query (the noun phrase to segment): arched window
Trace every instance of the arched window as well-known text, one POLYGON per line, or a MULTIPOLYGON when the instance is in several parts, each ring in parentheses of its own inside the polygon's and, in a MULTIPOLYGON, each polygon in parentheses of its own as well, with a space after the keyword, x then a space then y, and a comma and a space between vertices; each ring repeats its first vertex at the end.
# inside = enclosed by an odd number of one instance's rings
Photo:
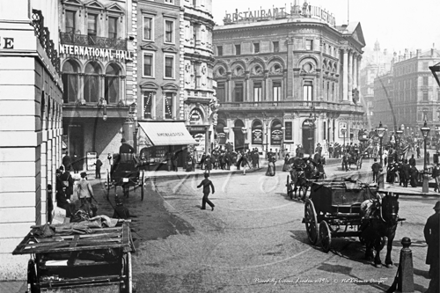
POLYGON ((109 104, 116 103, 120 100, 120 78, 121 72, 119 67, 115 64, 110 64, 107 68, 105 78, 105 98, 109 104))
POLYGON ((79 67, 77 63, 71 60, 65 62, 62 69, 62 77, 64 90, 63 97, 64 103, 74 102, 78 100, 79 75, 79 67))
POLYGON ((99 76, 101 73, 101 69, 98 63, 96 62, 91 62, 86 65, 84 79, 84 100, 87 102, 98 102, 100 98, 101 93, 100 92, 100 80, 99 76))

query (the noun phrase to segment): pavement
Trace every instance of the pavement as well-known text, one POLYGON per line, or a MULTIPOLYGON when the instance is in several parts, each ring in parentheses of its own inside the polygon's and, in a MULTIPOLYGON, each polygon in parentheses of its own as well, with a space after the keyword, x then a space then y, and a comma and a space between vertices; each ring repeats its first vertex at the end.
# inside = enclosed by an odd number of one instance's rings
MULTIPOLYGON (((175 179, 187 178, 192 176, 201 177, 205 172, 205 170, 196 169, 195 171, 187 172, 180 167, 177 172, 163 171, 146 171, 145 174, 146 178, 175 179)), ((385 183, 384 190, 390 191, 404 195, 436 196, 440 196, 440 193, 434 193, 432 188, 428 193, 423 193, 421 187, 404 187, 393 184, 385 183)), ((19 280, 10 280, 6 281, 0 281, 0 293, 22 293, 27 292, 27 285, 25 281, 19 280)), ((340 170, 341 159, 327 159, 325 170, 326 169, 327 173, 335 173, 336 176, 343 174, 347 174, 346 177, 355 176, 360 173, 354 170, 347 172, 340 170)), ((229 174, 243 173, 242 169, 237 171, 235 166, 230 169, 232 170, 211 170, 210 176, 215 176, 229 174)), ((372 163, 372 160, 365 160, 361 172, 364 172, 363 178, 371 178, 370 167, 372 163)), ((102 173, 102 179, 90 179, 94 188, 100 189, 103 182, 105 184, 107 173, 102 173)), ((252 172, 266 171, 267 164, 266 160, 262 160, 259 168, 253 169, 247 169, 245 173, 252 172)), ((277 167, 277 171, 282 169, 283 160, 278 160, 277 167)), ((94 178, 94 171, 86 171, 89 178, 94 178)), ((73 174, 72 175, 75 179, 79 179, 79 173, 73 174)))

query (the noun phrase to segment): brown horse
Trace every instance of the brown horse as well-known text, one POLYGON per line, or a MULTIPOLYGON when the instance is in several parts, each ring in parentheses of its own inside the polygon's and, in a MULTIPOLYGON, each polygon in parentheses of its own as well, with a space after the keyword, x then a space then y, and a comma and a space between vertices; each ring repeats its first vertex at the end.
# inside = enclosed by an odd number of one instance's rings
POLYGON ((361 215, 363 219, 361 227, 361 237, 365 240, 366 248, 365 258, 371 260, 374 256, 374 263, 376 267, 381 266, 380 252, 387 243, 387 252, 385 262, 386 267, 391 267, 393 264, 391 256, 392 245, 399 219, 398 214, 399 209, 398 196, 391 193, 385 195, 382 199, 377 199, 365 201, 361 206, 361 215), (373 254, 373 247, 376 252, 375 257, 373 254), (385 243, 385 237, 388 239, 385 243))

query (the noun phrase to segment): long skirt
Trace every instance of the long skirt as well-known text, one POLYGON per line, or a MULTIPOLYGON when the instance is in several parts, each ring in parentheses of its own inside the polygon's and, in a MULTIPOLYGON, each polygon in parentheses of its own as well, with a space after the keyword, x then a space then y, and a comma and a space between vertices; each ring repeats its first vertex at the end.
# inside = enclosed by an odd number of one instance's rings
POLYGON ((284 163, 283 166, 282 171, 285 172, 290 170, 290 164, 288 163, 284 163))
POLYGON ((271 164, 269 164, 268 167, 266 174, 266 176, 274 176, 275 174, 274 166, 271 164))

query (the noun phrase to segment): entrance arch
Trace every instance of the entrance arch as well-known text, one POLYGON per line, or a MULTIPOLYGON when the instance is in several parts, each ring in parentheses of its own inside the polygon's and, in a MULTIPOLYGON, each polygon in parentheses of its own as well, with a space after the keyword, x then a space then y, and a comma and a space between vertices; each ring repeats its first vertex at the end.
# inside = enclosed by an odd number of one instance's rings
POLYGON ((302 125, 302 142, 303 148, 305 153, 309 153, 311 155, 313 154, 315 142, 315 125, 312 119, 305 119, 302 125))
POLYGON ((234 130, 234 146, 236 151, 240 151, 242 150, 244 151, 246 147, 245 144, 245 138, 243 133, 243 129, 244 125, 243 121, 239 119, 237 119, 234 123, 233 132, 234 130))

